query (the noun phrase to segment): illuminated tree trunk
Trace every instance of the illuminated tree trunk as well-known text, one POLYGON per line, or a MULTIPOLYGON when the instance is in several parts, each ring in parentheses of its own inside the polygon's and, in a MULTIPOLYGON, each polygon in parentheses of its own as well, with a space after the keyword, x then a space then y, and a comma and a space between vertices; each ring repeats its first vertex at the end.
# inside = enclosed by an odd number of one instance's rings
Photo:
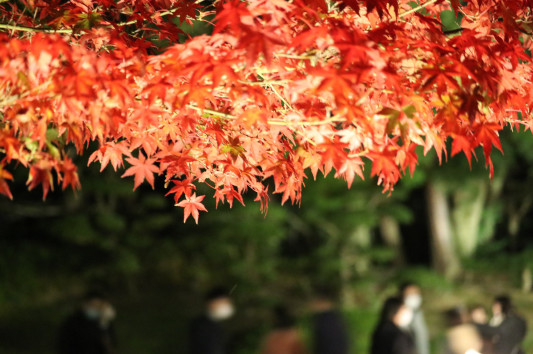
POLYGON ((470 256, 475 252, 480 240, 480 230, 483 214, 483 210, 486 204, 487 196, 487 185, 485 180, 475 179, 468 182, 464 187, 457 190, 453 193, 454 206, 451 214, 453 223, 454 239, 457 246, 457 250, 462 258, 470 256))
POLYGON ((529 196, 525 196, 517 206, 512 204, 507 208, 509 208, 507 228, 509 234, 511 246, 514 249, 516 249, 518 244, 518 237, 520 229, 520 226, 524 217, 525 217, 530 209, 533 202, 532 198, 529 196))
POLYGON ((403 265, 405 262, 405 258, 402 245, 400 226, 397 220, 389 216, 386 215, 381 217, 379 226, 382 237, 384 242, 389 248, 393 249, 395 253, 394 262, 395 265, 403 265))
POLYGON ((449 279, 455 278, 458 274, 460 270, 460 262, 457 256, 453 238, 449 212, 449 207, 445 192, 435 183, 429 182, 426 188, 426 195, 428 208, 432 253, 433 266, 435 270, 442 274, 449 279))

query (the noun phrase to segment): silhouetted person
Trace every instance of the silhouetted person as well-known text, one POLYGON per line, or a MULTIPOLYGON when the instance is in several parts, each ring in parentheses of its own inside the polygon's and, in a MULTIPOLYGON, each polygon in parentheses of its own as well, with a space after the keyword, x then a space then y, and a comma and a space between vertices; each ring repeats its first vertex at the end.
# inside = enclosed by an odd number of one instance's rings
POLYGON ((412 282, 406 282, 400 286, 400 295, 403 299, 405 305, 412 310, 413 314, 412 322, 409 324, 408 329, 412 334, 415 344, 417 354, 430 354, 429 333, 422 308, 421 309, 422 301, 422 296, 420 287, 416 284, 412 282))
POLYGON ((496 297, 492 308, 493 316, 489 324, 496 330, 496 332, 493 343, 493 354, 522 354, 524 353, 521 347, 521 344, 524 339, 527 332, 527 324, 525 320, 514 312, 513 306, 509 296, 504 295, 496 297))
POLYGON ((234 308, 228 292, 222 288, 214 288, 206 295, 205 313, 192 321, 190 325, 189 334, 189 354, 226 354, 226 340, 224 331, 221 322, 231 317, 234 312, 234 308))
POLYGON ((482 339, 483 343, 482 349, 480 352, 484 354, 493 354, 493 340, 495 336, 496 330, 495 328, 490 326, 488 322, 488 315, 486 309, 481 305, 476 305, 471 308, 470 313, 470 318, 471 322, 477 329, 482 339))
POLYGON ((285 306, 279 306, 274 309, 274 329, 266 337, 262 345, 261 354, 303 354, 307 353, 304 344, 293 317, 292 317, 285 306))
POLYGON ((323 293, 317 295, 311 304, 312 309, 314 313, 312 320, 312 334, 313 350, 314 354, 347 354, 349 351, 349 342, 346 325, 340 313, 336 310, 333 302, 328 294, 323 293))
POLYGON ((58 342, 58 354, 110 354, 115 353, 116 347, 116 341, 112 322, 115 316, 114 309, 106 299, 104 295, 98 292, 90 291, 84 297, 80 309, 66 319, 60 330, 58 342))
POLYGON ((416 351, 413 339, 407 328, 412 319, 413 314, 412 310, 405 306, 402 298, 398 297, 390 297, 385 302, 382 309, 379 322, 374 331, 372 337, 371 354, 416 354, 416 351))
POLYGON ((468 352, 481 352, 483 345, 483 341, 475 325, 468 321, 468 315, 465 309, 461 307, 458 307, 447 310, 444 314, 447 326, 445 347, 444 345, 443 354, 464 354, 468 352))

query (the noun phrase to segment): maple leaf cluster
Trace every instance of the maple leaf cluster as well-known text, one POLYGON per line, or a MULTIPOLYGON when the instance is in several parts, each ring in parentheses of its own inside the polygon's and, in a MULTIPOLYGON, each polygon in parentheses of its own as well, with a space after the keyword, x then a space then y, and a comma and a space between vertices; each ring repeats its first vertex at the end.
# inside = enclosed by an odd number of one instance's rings
POLYGON ((19 165, 29 168, 28 188, 42 186, 44 198, 53 185, 78 188, 80 181, 66 147, 72 146, 81 155, 92 140, 100 145, 88 160, 117 170, 127 165, 123 177, 134 176, 134 189, 146 180, 153 188, 155 175, 162 175, 176 203, 198 222, 199 211, 204 211, 203 196, 196 196, 196 184, 210 185, 217 203, 243 202, 243 193, 253 191, 266 211, 270 193, 280 193, 283 201, 299 202, 307 171, 335 175, 351 184, 371 164, 371 175, 388 190, 417 165, 416 147, 436 151, 439 161, 448 156, 446 142, 451 141, 451 155, 464 153, 469 162, 479 146, 492 174, 491 147, 501 150, 498 133, 504 126, 531 129, 532 68, 530 54, 533 25, 533 0, 422 1, 386 0, 265 0, 200 2, 189 0, 74 0, 70 1, 10 0, 0 2, 0 170, 0 192, 11 198, 9 170, 19 165), (188 37, 182 25, 201 22, 214 23, 213 34, 188 37), (442 27, 441 14, 448 10, 461 19, 459 28, 451 32, 442 27))

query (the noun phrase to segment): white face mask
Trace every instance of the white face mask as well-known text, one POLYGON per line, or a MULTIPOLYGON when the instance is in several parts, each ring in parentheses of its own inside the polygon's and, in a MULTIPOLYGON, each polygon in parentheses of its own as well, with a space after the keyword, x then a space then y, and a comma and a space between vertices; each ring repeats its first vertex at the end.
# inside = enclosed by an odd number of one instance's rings
POLYGON ((496 327, 500 325, 503 321, 504 320, 504 316, 501 314, 496 314, 491 318, 490 323, 489 321, 490 326, 496 327))
POLYGON ((407 307, 413 310, 419 309, 422 303, 422 298, 420 294, 411 294, 413 295, 409 295, 406 297, 404 302, 407 307))
POLYGON ((212 319, 216 321, 220 321, 228 319, 233 316, 234 312, 234 308, 231 304, 227 303, 225 303, 217 306, 209 312, 209 317, 212 319))
POLYGON ((399 319, 398 320, 398 326, 402 328, 408 328, 412 321, 413 317, 413 311, 409 309, 404 309, 406 310, 403 310, 399 319))
POLYGON ((111 322, 115 319, 116 315, 116 313, 114 309, 111 305, 106 305, 102 310, 100 318, 101 326, 105 328, 108 327, 111 322))
POLYGON ((89 307, 84 310, 85 315, 88 319, 92 320, 96 320, 100 317, 100 313, 97 309, 91 308, 89 307))

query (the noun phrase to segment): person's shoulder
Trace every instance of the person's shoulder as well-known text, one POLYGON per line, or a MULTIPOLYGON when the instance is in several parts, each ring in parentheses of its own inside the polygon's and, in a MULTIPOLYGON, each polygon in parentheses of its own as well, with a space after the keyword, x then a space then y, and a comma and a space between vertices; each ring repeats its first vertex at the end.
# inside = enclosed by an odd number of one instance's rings
POLYGON ((320 326, 331 328, 338 328, 344 326, 344 319, 340 312, 334 309, 317 313, 315 316, 315 322, 320 326))
POLYGON ((526 318, 525 317, 518 314, 515 314, 515 315, 519 320, 523 322, 527 322, 526 318))
POLYGON ((190 325, 193 327, 203 327, 213 325, 216 323, 206 315, 200 315, 195 317, 190 320, 190 325))
POLYGON ((82 312, 80 311, 75 311, 67 316, 62 322, 60 327, 62 332, 69 332, 79 330, 79 329, 84 327, 85 323, 85 317, 84 317, 82 312))
POLYGON ((518 314, 514 313, 512 313, 508 315, 506 319, 508 323, 509 322, 515 324, 521 324, 525 325, 527 323, 526 319, 522 316, 518 314))
POLYGON ((317 313, 317 316, 323 319, 330 320, 337 320, 342 318, 342 316, 338 310, 336 309, 331 309, 317 313))
POLYGON ((402 332, 400 329, 391 322, 390 321, 386 321, 379 324, 376 329, 375 332, 383 335, 390 336, 391 334, 395 334, 397 333, 401 334, 402 332))
POLYGON ((76 310, 70 314, 65 318, 64 323, 76 323, 85 320, 85 317, 81 310, 76 310))
POLYGON ((524 328, 527 328, 527 322, 526 318, 520 315, 516 314, 515 314, 517 325, 524 328))

